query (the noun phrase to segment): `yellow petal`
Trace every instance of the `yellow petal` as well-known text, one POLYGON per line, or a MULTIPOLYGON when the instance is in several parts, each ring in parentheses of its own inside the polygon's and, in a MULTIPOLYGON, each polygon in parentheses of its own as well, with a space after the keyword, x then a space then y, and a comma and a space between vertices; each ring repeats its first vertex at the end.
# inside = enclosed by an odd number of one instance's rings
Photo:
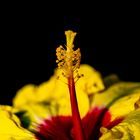
POLYGON ((136 110, 132 112, 127 116, 125 120, 116 126, 111 129, 112 130, 105 131, 105 132, 100 139, 101 140, 139 140, 140 138, 140 109, 139 109, 137 110, 136 110))
POLYGON ((110 118, 113 120, 119 116, 125 116, 132 111, 135 110, 135 106, 136 100, 137 102, 140 96, 140 89, 139 92, 135 93, 133 93, 117 100, 117 101, 113 103, 109 109, 109 113, 110 112, 112 117, 110 118))
MULTIPOLYGON (((59 109, 59 115, 71 115, 71 107, 69 95, 69 91, 67 87, 65 90, 63 89, 64 94, 63 95, 65 95, 60 98, 59 99, 57 103, 58 103, 58 108, 59 106, 58 111, 59 109), (66 96, 65 94, 66 92, 67 94, 66 96)), ((82 90, 78 89, 76 89, 76 93, 78 104, 80 115, 81 117, 85 116, 89 109, 89 101, 87 96, 82 90)))
POLYGON ((31 84, 27 85, 22 88, 16 93, 16 96, 13 100, 13 104, 15 107, 19 107, 25 105, 23 104, 27 104, 31 102, 35 102, 35 101, 39 99, 37 98, 36 97, 36 93, 37 87, 35 85, 31 84))
MULTIPOLYGON (((59 116, 60 115, 71 115, 71 108, 69 94, 68 86, 66 82, 67 82, 65 78, 63 77, 62 76, 60 80, 56 79, 56 75, 61 72, 59 71, 61 70, 57 70, 54 76, 52 76, 50 81, 43 84, 39 87, 39 90, 40 94, 43 94, 43 92, 45 89, 45 87, 49 89, 47 93, 45 94, 49 94, 49 97, 44 100, 47 102, 53 102, 54 105, 55 103, 55 109, 59 116)), ((80 114, 82 118, 88 111, 89 109, 89 102, 88 97, 81 89, 77 88, 76 87, 76 92, 78 103, 80 114), (84 99, 84 104, 83 102, 84 99)))
POLYGON ((113 85, 108 89, 100 94, 96 94, 94 98, 94 100, 92 104, 94 106, 108 106, 112 103, 114 102, 120 98, 125 96, 129 94, 133 94, 135 91, 140 89, 140 83, 126 82, 121 82, 113 85))
POLYGON ((104 86, 102 78, 100 73, 94 69, 94 68, 89 65, 85 64, 83 64, 80 66, 79 73, 85 75, 79 79, 76 84, 76 87, 81 89, 87 94, 92 94, 97 93, 103 90, 104 90, 104 86))
POLYGON ((135 108, 134 105, 139 98, 140 96, 140 83, 122 82, 120 83, 114 84, 114 85, 109 88, 109 89, 104 92, 100 94, 95 95, 94 100, 92 104, 94 106, 104 106, 108 108, 110 113, 111 113, 111 120, 113 120, 118 117, 123 116, 125 116, 132 111, 136 109, 135 108))
MULTIPOLYGON (((32 128, 32 124, 36 122, 36 123, 43 118, 45 118, 56 115, 71 115, 71 107, 70 102, 69 93, 66 77, 65 79, 62 75, 61 79, 57 79, 58 74, 61 75, 62 73, 63 72, 57 69, 55 72, 55 73, 48 81, 43 83, 38 86, 32 85, 28 85, 24 87, 18 91, 16 96, 13 101, 14 106, 17 110, 17 112, 24 111, 26 111, 25 115, 30 118, 31 124, 30 128, 32 128)), ((76 93, 78 102, 79 110, 81 117, 85 116, 89 109, 89 100, 87 94, 85 94, 85 92, 79 88, 76 88, 76 93), (83 101, 84 99, 84 103, 83 101)))
MULTIPOLYGON (((17 108, 17 111, 26 111, 25 115, 30 118, 31 124, 30 128, 34 122, 37 122, 43 118, 45 118, 49 116, 60 115, 71 115, 71 107, 70 103, 69 92, 67 83, 67 79, 62 74, 62 70, 58 69, 56 69, 53 76, 47 81, 37 86, 31 84, 25 86, 18 91, 16 96, 13 101, 14 107, 17 108), (59 75, 59 79, 57 78, 59 75)), ((79 72, 80 74, 84 74, 84 77, 81 77, 76 83, 76 93, 78 102, 79 110, 81 117, 85 116, 88 111, 90 107, 89 98, 88 99, 88 94, 93 94, 98 92, 104 89, 104 86, 101 77, 100 73, 90 66, 85 64, 84 64, 80 66, 79 72)))
POLYGON ((56 104, 52 102, 51 105, 46 103, 47 102, 41 102, 39 103, 34 103, 26 104, 22 107, 18 108, 16 108, 16 112, 14 113, 19 114, 20 114, 20 117, 23 122, 24 125, 26 125, 27 128, 31 130, 32 129, 36 129, 37 125, 38 124, 42 122, 42 120, 43 120, 48 117, 53 116, 55 116, 57 113, 57 108, 56 104), (28 123, 27 125, 25 124, 24 123, 28 123))
POLYGON ((8 107, 0 106, 0 138, 3 140, 12 140, 10 139, 19 140, 35 140, 35 139, 34 135, 30 132, 26 130, 20 126, 20 122, 16 116, 9 110, 11 110, 10 107, 8 107))

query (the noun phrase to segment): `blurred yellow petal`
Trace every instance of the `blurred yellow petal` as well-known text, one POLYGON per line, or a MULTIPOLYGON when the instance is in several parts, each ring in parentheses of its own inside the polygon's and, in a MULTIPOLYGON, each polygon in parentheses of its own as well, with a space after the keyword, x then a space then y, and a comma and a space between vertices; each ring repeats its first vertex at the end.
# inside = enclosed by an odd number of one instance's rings
MULTIPOLYGON (((51 116, 60 115, 71 115, 71 109, 69 95, 69 91, 66 85, 60 82, 59 88, 57 88, 57 93, 55 92, 53 92, 53 94, 57 94, 56 97, 58 98, 54 99, 47 100, 43 100, 40 102, 29 102, 21 106, 16 107, 17 111, 26 111, 25 115, 29 117, 32 123, 36 122, 37 123, 38 121, 51 116)), ((87 95, 82 91, 78 89, 76 89, 77 91, 77 97, 79 109, 81 117, 85 116, 89 109, 89 101, 87 95), (84 103, 83 101, 84 99, 84 103)))
POLYGON ((136 109, 135 108, 134 105, 136 101, 140 98, 140 83, 122 82, 120 83, 114 84, 114 85, 109 88, 109 89, 104 92, 100 94, 95 95, 94 100, 92 104, 92 106, 104 106, 108 108, 110 113, 111 113, 111 120, 113 120, 118 117, 123 116, 125 116, 132 111, 136 109))
POLYGON ((130 113, 124 120, 124 121, 119 124, 111 129, 112 130, 108 130, 104 131, 104 132, 101 138, 99 139, 102 140, 139 140, 140 138, 140 109, 139 109, 137 110, 136 110, 130 113))
MULTIPOLYGON (((38 86, 30 85, 28 85, 24 87, 18 91, 16 96, 13 101, 14 106, 17 110, 17 112, 24 111, 26 111, 25 115, 30 118, 31 123, 30 127, 31 129, 33 125, 32 124, 36 123, 44 118, 46 118, 50 116, 61 115, 71 115, 71 109, 69 95, 68 85, 63 80, 63 78, 59 79, 57 79, 57 76, 60 71, 58 69, 52 77, 51 77, 49 81, 43 83, 38 86)), ((77 93, 77 97, 79 109, 81 117, 85 116, 89 109, 89 102, 87 94, 83 93, 85 92, 78 88, 76 89, 77 93), (83 101, 84 99, 84 103, 83 101)))
POLYGON ((9 108, 11 107, 8 107, 0 106, 0 136, 1 140, 26 140, 24 139, 29 140, 35 140, 35 139, 34 135, 30 132, 26 130, 20 126, 20 122, 16 116, 11 112, 13 110, 9 108))
MULTIPOLYGON (((32 85, 28 85, 24 87, 18 91, 16 96, 13 101, 15 107, 21 108, 23 109, 25 104, 27 106, 28 104, 41 102, 46 101, 44 102, 49 102, 56 101, 56 105, 57 104, 64 107, 62 109, 60 108, 59 114, 70 114, 71 110, 70 110, 69 91, 68 92, 67 82, 66 78, 62 76, 62 71, 58 69, 56 69, 54 74, 48 81, 43 83, 38 86, 32 85), (57 79, 57 76, 60 76, 60 79, 57 79)), ((81 65, 81 67, 79 71, 82 74, 84 74, 84 77, 81 78, 77 81, 76 86, 77 93, 78 99, 78 103, 80 108, 80 112, 81 116, 84 116, 87 112, 89 108, 89 104, 88 97, 86 94, 96 93, 97 92, 104 89, 103 83, 101 79, 101 75, 89 65, 83 64, 85 65, 81 65), (83 105, 83 99, 85 100, 83 105)))
MULTIPOLYGON (((47 81, 43 83, 38 86, 32 85, 33 84, 27 85, 25 86, 18 91, 15 98, 14 98, 13 102, 15 106, 21 106, 29 102, 39 102, 43 100, 49 101, 51 99, 56 99, 62 97, 60 96, 65 96, 67 93, 65 95, 62 93, 63 89, 63 88, 67 88, 67 79, 63 76, 62 75, 62 70, 58 69, 56 69, 54 75, 47 81), (59 75, 60 79, 56 79, 59 75)), ((76 83, 76 89, 80 89, 87 94, 91 94, 102 91, 104 88, 104 86, 100 73, 90 66, 86 64, 82 64, 79 70, 79 73, 85 75, 79 79, 76 83)))
POLYGON ((135 110, 135 106, 134 105, 137 100, 138 102, 138 100, 140 96, 140 89, 138 93, 134 93, 130 95, 128 95, 124 97, 119 99, 114 103, 112 105, 109 109, 109 113, 110 112, 112 117, 111 119, 113 120, 119 116, 125 116, 130 112, 134 110, 135 110))
POLYGON ((19 116, 22 121, 23 125, 27 128, 33 130, 31 129, 35 129, 37 128, 37 124, 38 124, 44 120, 44 118, 50 117, 51 116, 55 116, 57 113, 58 115, 57 106, 56 104, 52 102, 51 105, 46 103, 47 102, 41 102, 39 103, 32 103, 26 104, 22 107, 18 108, 16 108, 16 112, 15 113, 19 116))
POLYGON ((40 102, 45 101, 50 101, 54 96, 55 98, 55 95, 51 93, 55 93, 54 90, 57 89, 57 85, 55 84, 57 80, 57 79, 52 78, 48 81, 43 83, 38 86, 31 84, 27 85, 23 87, 19 90, 18 90, 14 99, 13 100, 13 104, 14 106, 20 108, 18 107, 23 107, 23 105, 27 104, 40 102))
POLYGON ((79 73, 85 75, 79 79, 76 84, 76 87, 81 89, 87 94, 92 94, 97 93, 103 90, 104 90, 104 86, 102 78, 100 73, 94 69, 94 68, 89 65, 85 64, 83 64, 80 66, 79 73))
MULTIPOLYGON (((58 103, 58 107, 59 113, 57 114, 62 115, 71 115, 71 108, 69 96, 69 92, 67 88, 64 90, 63 88, 62 92, 67 93, 67 95, 63 94, 65 95, 60 98, 59 99, 57 103, 58 103)), ((89 101, 87 96, 82 90, 76 89, 76 93, 78 104, 79 110, 81 117, 85 116, 89 109, 89 101)))
POLYGON ((35 85, 31 84, 27 85, 22 88, 17 92, 16 96, 13 100, 13 102, 14 106, 19 107, 25 105, 23 104, 27 104, 31 102, 35 102, 38 98, 36 97, 36 93, 37 87, 35 85))
POLYGON ((121 83, 117 83, 113 85, 105 91, 100 94, 96 94, 94 98, 94 100, 92 104, 94 106, 109 106, 120 98, 121 98, 130 94, 136 93, 138 89, 139 91, 140 87, 140 83, 128 82, 119 82, 121 83))

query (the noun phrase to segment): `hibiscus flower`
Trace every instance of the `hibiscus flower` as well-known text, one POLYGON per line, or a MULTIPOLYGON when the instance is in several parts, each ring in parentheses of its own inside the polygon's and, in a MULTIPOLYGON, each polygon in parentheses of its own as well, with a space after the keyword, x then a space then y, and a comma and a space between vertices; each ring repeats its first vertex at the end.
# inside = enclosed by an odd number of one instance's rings
POLYGON ((80 64, 81 54, 80 49, 74 50, 74 44, 73 44, 76 33, 72 31, 65 31, 66 39, 66 43, 65 48, 62 46, 58 47, 56 51, 58 67, 54 72, 54 74, 48 81, 41 84, 37 86, 31 84, 27 85, 19 90, 13 100, 13 106, 0 106, 0 138, 3 140, 69 140, 119 140, 133 140, 131 139, 139 140, 140 136, 140 83, 136 82, 126 82, 119 80, 117 76, 113 75, 103 78, 100 73, 90 66, 86 64, 80 64))

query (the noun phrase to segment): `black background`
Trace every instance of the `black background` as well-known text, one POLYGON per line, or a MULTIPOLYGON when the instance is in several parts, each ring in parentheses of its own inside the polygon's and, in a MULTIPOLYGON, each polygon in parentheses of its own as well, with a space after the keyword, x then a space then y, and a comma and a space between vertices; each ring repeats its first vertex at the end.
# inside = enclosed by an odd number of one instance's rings
POLYGON ((139 54, 139 48, 140 44, 139 37, 139 17, 137 4, 125 3, 116 4, 101 3, 97 5, 93 4, 83 5, 70 2, 68 4, 59 6, 55 3, 50 6, 50 5, 43 3, 31 3, 13 4, 9 3, 5 5, 1 13, 1 38, 0 61, 1 68, 0 77, 0 84, 1 88, 0 95, 0 104, 10 104, 17 90, 29 83, 39 84, 49 79, 49 77, 53 74, 53 70, 56 66, 55 62, 56 58, 55 53, 55 49, 61 44, 65 44, 65 38, 64 31, 70 29, 77 32, 77 35, 75 41, 75 47, 81 49, 82 57, 81 63, 86 63, 91 65, 105 76, 112 73, 116 73, 123 81, 140 81, 139 54))

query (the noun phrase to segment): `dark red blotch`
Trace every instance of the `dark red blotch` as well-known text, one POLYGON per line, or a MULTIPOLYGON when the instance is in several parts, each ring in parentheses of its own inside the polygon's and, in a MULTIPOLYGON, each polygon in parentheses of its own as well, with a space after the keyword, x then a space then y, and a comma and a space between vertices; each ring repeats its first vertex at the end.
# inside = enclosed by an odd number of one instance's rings
MULTIPOLYGON (((36 134, 36 138, 39 140, 74 140, 76 134, 74 129, 73 126, 72 117, 70 116, 55 116, 48 119, 44 120, 44 122, 38 126, 38 131, 36 134)), ((122 117, 118 118, 111 122, 111 115, 107 108, 103 108, 95 107, 89 112, 87 114, 82 120, 82 123, 86 137, 86 140, 98 140, 101 135, 100 130, 101 127, 103 126, 109 129, 110 129, 121 122, 124 118, 125 117, 122 117)))

